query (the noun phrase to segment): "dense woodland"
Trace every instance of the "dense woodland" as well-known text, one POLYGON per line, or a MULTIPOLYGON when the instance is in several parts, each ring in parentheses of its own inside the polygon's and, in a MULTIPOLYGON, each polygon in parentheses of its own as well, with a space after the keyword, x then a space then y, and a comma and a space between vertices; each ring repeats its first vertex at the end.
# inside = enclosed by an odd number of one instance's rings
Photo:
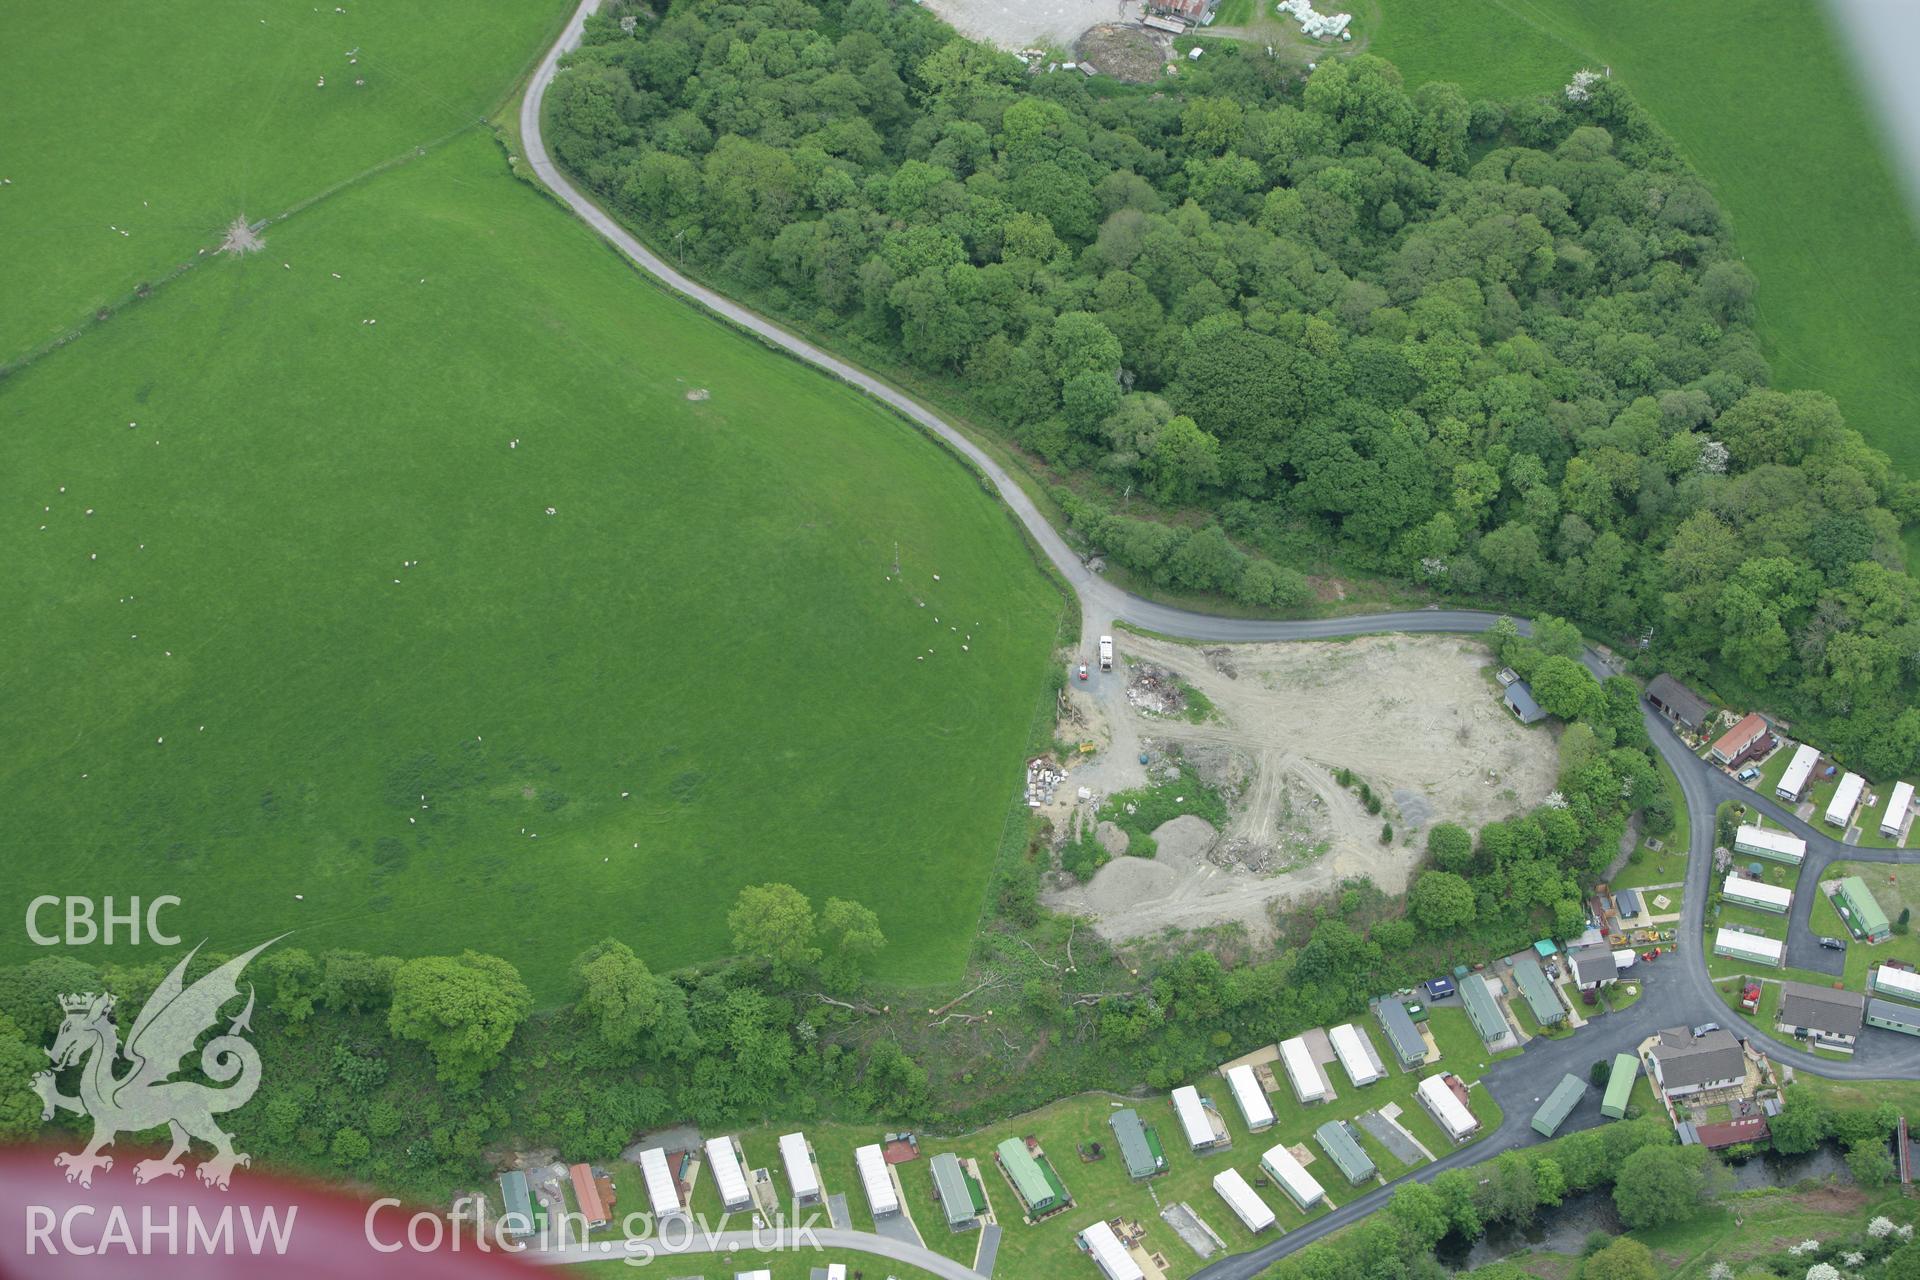
POLYGON ((556 153, 622 216, 692 270, 912 381, 1015 441, 1057 482, 1061 507, 1092 547, 1163 589, 1218 592, 1266 609, 1308 604, 1307 569, 1379 575, 1456 599, 1562 612, 1619 643, 1652 637, 1643 659, 1784 712, 1847 761, 1881 777, 1920 766, 1920 603, 1904 567, 1900 528, 1920 514, 1920 486, 1896 476, 1820 392, 1777 392, 1750 325, 1756 289, 1710 192, 1626 94, 1602 78, 1518 102, 1470 101, 1446 83, 1405 90, 1394 67, 1372 56, 1327 60, 1309 77, 1258 50, 1221 46, 1154 86, 1028 72, 1019 60, 963 39, 915 6, 875 1, 675 4, 608 9, 549 96, 556 153))

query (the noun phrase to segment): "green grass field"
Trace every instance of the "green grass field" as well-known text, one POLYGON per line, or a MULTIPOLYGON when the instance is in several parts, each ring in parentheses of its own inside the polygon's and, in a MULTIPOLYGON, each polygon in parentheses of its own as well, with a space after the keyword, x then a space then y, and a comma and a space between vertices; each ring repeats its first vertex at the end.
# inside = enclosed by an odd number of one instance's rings
POLYGON ((222 230, 235 216, 270 217, 367 169, 469 125, 499 102, 571 8, 557 0, 470 0, 454 15, 422 0, 384 0, 377 4, 312 0, 253 0, 235 7, 198 0, 113 1, 88 8, 85 22, 61 6, 26 6, 10 15, 7 40, 0 43, 0 115, 9 125, 0 189, 0 367, 221 241, 222 230))
POLYGON ((1425 0, 1375 0, 1356 15, 1373 51, 1399 64, 1411 85, 1434 79, 1455 80, 1473 97, 1557 92, 1579 67, 1608 68, 1649 109, 1711 185, 1731 217, 1739 247, 1759 280, 1759 329, 1780 386, 1828 390, 1850 421, 1910 475, 1920 474, 1920 435, 1912 425, 1920 406, 1920 315, 1907 301, 1920 291, 1920 239, 1853 71, 1817 0, 1463 0, 1437 5, 1425 0))
MULTIPOLYGON (((581 946, 616 933, 661 966, 722 951, 725 910, 742 884, 776 879, 874 906, 891 940, 882 972, 910 984, 950 978, 964 960, 1038 715, 1062 603, 1007 515, 949 455, 874 405, 656 292, 538 192, 510 177, 500 148, 478 131, 271 228, 264 253, 213 263, 7 381, 0 394, 0 504, 9 513, 9 571, 0 594, 0 660, 13 677, 0 721, 9 816, 5 910, 16 921, 35 894, 180 895, 177 931, 229 949, 290 928, 308 948, 346 945, 411 954, 475 947, 511 957, 549 1000, 581 946)), ((8 962, 39 953, 16 928, 0 951, 8 962)))

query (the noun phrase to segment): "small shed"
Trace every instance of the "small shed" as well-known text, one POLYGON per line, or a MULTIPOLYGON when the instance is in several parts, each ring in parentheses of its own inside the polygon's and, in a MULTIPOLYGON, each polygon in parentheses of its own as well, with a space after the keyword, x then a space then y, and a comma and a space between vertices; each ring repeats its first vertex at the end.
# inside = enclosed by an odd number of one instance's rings
POLYGON ((1524 724, 1533 724, 1545 719, 1548 715, 1537 703, 1527 682, 1516 680, 1503 691, 1503 701, 1510 711, 1524 724))

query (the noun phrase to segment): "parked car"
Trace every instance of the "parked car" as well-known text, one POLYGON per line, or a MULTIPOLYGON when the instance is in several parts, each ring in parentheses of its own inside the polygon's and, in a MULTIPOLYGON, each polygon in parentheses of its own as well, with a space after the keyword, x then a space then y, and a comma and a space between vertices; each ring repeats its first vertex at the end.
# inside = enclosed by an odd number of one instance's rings
POLYGON ((1737 775, 1737 779, 1742 782, 1750 782, 1759 777, 1761 772, 1759 768, 1753 766, 1749 766, 1740 771, 1737 775))
POLYGON ((1087 663, 1080 663, 1078 669, 1078 678, 1085 683, 1089 678, 1089 669, 1087 663))
POLYGON ((1838 938, 1827 936, 1820 936, 1817 941, 1821 947, 1829 950, 1842 951, 1846 949, 1846 942, 1838 938))

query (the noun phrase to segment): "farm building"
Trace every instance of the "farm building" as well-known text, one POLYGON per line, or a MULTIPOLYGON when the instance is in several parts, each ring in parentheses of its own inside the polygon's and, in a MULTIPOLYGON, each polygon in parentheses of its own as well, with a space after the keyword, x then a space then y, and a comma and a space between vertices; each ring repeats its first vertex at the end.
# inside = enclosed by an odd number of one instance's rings
POLYGON ((751 1205, 752 1199, 743 1168, 736 1140, 731 1136, 709 1139, 705 1145, 708 1161, 713 1170, 716 1186, 724 1208, 730 1211, 743 1211, 751 1205))
POLYGON ((1402 1001, 1388 996, 1373 1003, 1376 1016, 1393 1051, 1403 1067, 1410 1067, 1424 1062, 1427 1051, 1425 1041, 1402 1001))
POLYGON ((1673 1028, 1659 1032, 1650 1054, 1652 1079, 1668 1098, 1733 1087, 1744 1082, 1746 1069, 1744 1050, 1731 1032, 1719 1028, 1697 1037, 1685 1028, 1673 1028))
POLYGON ((1082 1230, 1076 1238, 1108 1280, 1144 1280, 1144 1273, 1106 1221, 1099 1221, 1082 1230))
POLYGON ((1892 789, 1880 825, 1880 833, 1887 838, 1898 837, 1908 817, 1914 794, 1913 784, 1899 780, 1892 789))
POLYGON ((1384 1065, 1364 1030, 1349 1023, 1334 1027, 1329 1033, 1329 1039, 1336 1055, 1346 1073, 1357 1088, 1374 1083, 1385 1075, 1384 1065))
POLYGON ((1276 1216, 1237 1170, 1228 1168, 1215 1175, 1212 1181, 1215 1190, 1251 1232, 1258 1233, 1276 1224, 1276 1216))
POLYGON ((1130 1178, 1137 1180, 1155 1176, 1166 1171, 1167 1163, 1156 1135, 1141 1120, 1136 1111, 1129 1108, 1110 1113, 1109 1123, 1119 1147, 1130 1178))
POLYGON ((1639 1061, 1633 1054, 1621 1053, 1614 1058, 1600 1109, 1603 1116, 1616 1119, 1624 1118, 1633 1087, 1638 1077, 1639 1061))
POLYGON ((796 1201, 802 1205, 820 1201, 822 1190, 815 1154, 803 1133, 796 1132, 780 1136, 779 1147, 791 1191, 796 1201))
POLYGON ((1784 961, 1784 943, 1765 936, 1722 927, 1716 930, 1713 949, 1714 954, 1777 968, 1782 966, 1784 961))
POLYGON ((1865 882, 1859 876, 1849 876, 1840 881, 1836 897, 1842 915, 1856 933, 1872 942, 1883 941, 1892 935, 1887 917, 1865 882))
POLYGON ((1569 969, 1578 989, 1583 991, 1592 990, 1615 982, 1618 977, 1618 965, 1612 950, 1604 945, 1592 945, 1571 949, 1568 953, 1569 969))
POLYGON ((1479 1129, 1479 1122, 1449 1084, 1447 1074, 1441 1073, 1422 1079, 1416 1088, 1416 1095, 1421 1104, 1454 1143, 1461 1143, 1479 1129))
POLYGON ((1463 976, 1458 985, 1459 993, 1470 1021, 1485 1043, 1491 1045, 1511 1037, 1511 1027, 1482 975, 1470 974, 1463 976))
POLYGON ((1897 968, 1883 964, 1874 968, 1869 975, 1869 987, 1873 992, 1913 1002, 1920 1003, 1920 974, 1910 970, 1897 968))
POLYGON ((1533 724, 1546 718, 1547 713, 1538 705, 1527 682, 1516 680, 1505 688, 1503 696, 1506 707, 1524 724, 1533 724))
POLYGON ((1588 1092, 1588 1084, 1570 1073, 1565 1074, 1536 1111, 1531 1121, 1531 1127, 1545 1137, 1552 1137, 1588 1092))
POLYGON ((1295 1037, 1279 1043, 1282 1064, 1299 1101, 1304 1104, 1325 1101, 1328 1096, 1328 1089, 1318 1066, 1314 1061, 1303 1038, 1295 1037))
POLYGON ((590 1168, 585 1163, 577 1163, 570 1166, 568 1172, 578 1208, 589 1229, 605 1226, 609 1220, 608 1213, 590 1168))
POLYGON ((1804 794, 1819 759, 1819 751, 1814 747, 1803 743, 1798 746, 1775 788, 1777 798, 1788 803, 1798 803, 1804 794))
POLYGON ((976 1205, 971 1181, 957 1156, 951 1153, 940 1153, 932 1158, 929 1167, 935 1195, 950 1230, 965 1230, 977 1224, 980 1210, 976 1205))
POLYGON ((1210 1103, 1202 1098, 1194 1086, 1182 1086, 1172 1091, 1171 1102, 1192 1151, 1203 1151, 1228 1145, 1227 1129, 1210 1103))
POLYGON ((901 1203, 880 1144, 869 1144, 855 1149, 855 1160, 872 1213, 877 1218, 900 1213, 901 1203))
POLYGON ((1069 1206, 1071 1201, 1064 1188, 1035 1157, 1024 1140, 1016 1137, 1003 1140, 996 1149, 997 1160, 1030 1218, 1036 1219, 1069 1206))
POLYGON ((1531 956, 1522 956, 1514 961, 1513 972, 1521 993, 1537 1022, 1543 1027, 1555 1026, 1564 1021, 1567 1012, 1557 992, 1536 961, 1531 956))
POLYGON ((1790 909, 1793 898, 1792 891, 1783 886, 1772 885, 1763 881, 1749 879, 1736 872, 1727 876, 1723 886, 1723 899, 1739 905, 1777 914, 1786 914, 1790 909))
POLYGON ((1713 709, 1706 700, 1670 675, 1663 673, 1654 678, 1648 685, 1646 696, 1651 705, 1673 723, 1694 733, 1702 732, 1713 709))
POLYGON ((1281 1188, 1300 1210, 1307 1211, 1324 1200, 1325 1194, 1321 1185, 1298 1161, 1285 1145, 1276 1145, 1264 1153, 1259 1162, 1262 1169, 1281 1188))
POLYGON ((1848 827, 1858 806, 1865 788, 1865 778, 1849 770, 1841 779, 1824 814, 1826 824, 1844 829, 1848 827))
POLYGON ((652 1147, 642 1151, 639 1160, 647 1190, 651 1211, 658 1218, 680 1213, 682 1209, 678 1181, 671 1169, 664 1148, 652 1147))
POLYGON ((1315 1137, 1324 1151, 1352 1185, 1359 1185, 1374 1178, 1377 1172, 1375 1164, 1360 1146, 1343 1121, 1330 1119, 1315 1131, 1315 1137))
POLYGON ((1857 1039, 1862 1024, 1864 997, 1858 993, 1793 981, 1784 981, 1775 1026, 1783 1033, 1835 1046, 1852 1045, 1857 1039))
POLYGON ((1225 1074, 1231 1091, 1250 1131, 1257 1132, 1271 1126, 1275 1118, 1264 1091, 1252 1067, 1242 1064, 1229 1069, 1225 1074))
POLYGON ((504 1212, 501 1222, 501 1230, 508 1235, 521 1236, 534 1234, 535 1224, 528 1179, 522 1170, 507 1170, 498 1175, 504 1212))
POLYGON ((1879 999, 1867 999, 1864 1012, 1864 1020, 1867 1025, 1920 1037, 1920 1009, 1879 999))
POLYGON ((1750 712, 1714 743, 1709 752, 1709 759, 1724 766, 1734 767, 1764 752, 1770 740, 1770 732, 1766 719, 1756 712, 1750 712))
POLYGON ((1797 866, 1803 861, 1806 850, 1805 841, 1786 832, 1773 830, 1750 824, 1742 824, 1737 829, 1733 847, 1736 853, 1777 861, 1797 866))

